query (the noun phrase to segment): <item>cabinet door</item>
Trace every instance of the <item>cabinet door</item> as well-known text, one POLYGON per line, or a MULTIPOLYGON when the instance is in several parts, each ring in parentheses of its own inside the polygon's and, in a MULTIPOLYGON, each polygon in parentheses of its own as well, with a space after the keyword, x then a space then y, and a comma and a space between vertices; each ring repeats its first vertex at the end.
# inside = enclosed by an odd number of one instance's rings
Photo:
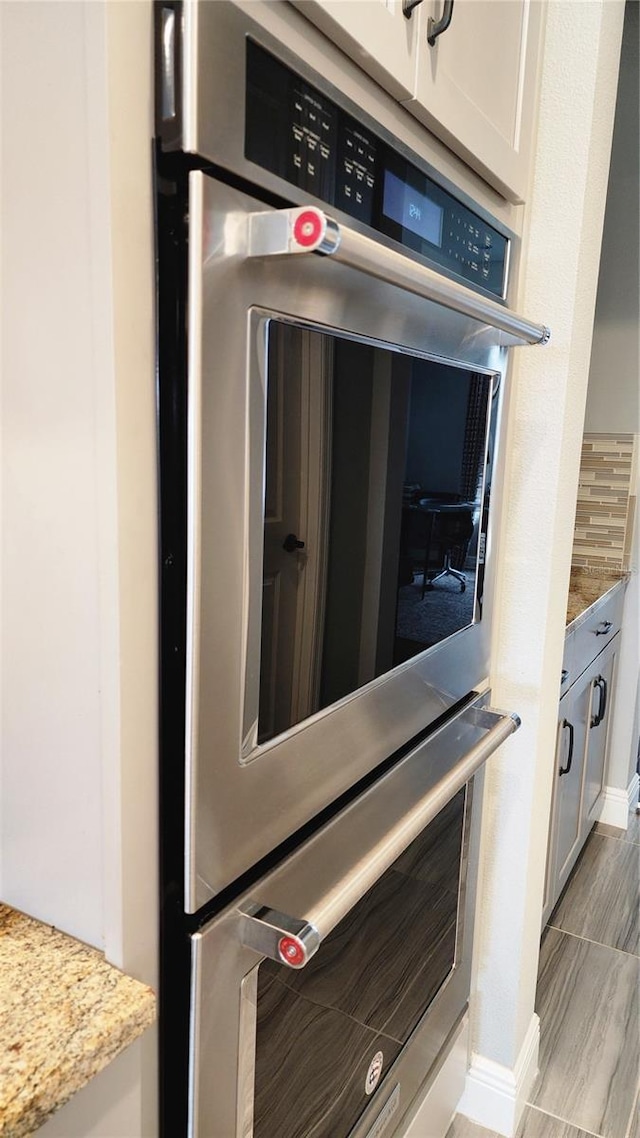
POLYGON ((427 40, 429 17, 437 21, 443 14, 443 0, 424 0, 421 13, 422 23, 418 53, 416 95, 404 105, 510 201, 520 202, 526 199, 537 95, 537 75, 543 4, 535 0, 455 0, 450 26, 430 45, 427 40))
POLYGON ((585 769, 585 781, 583 801, 583 825, 587 833, 597 818, 597 814, 604 785, 606 755, 617 653, 618 636, 611 643, 597 658, 589 671, 591 677, 591 698, 589 722, 587 734, 585 769))
POLYGON ((591 678, 587 676, 579 678, 565 698, 567 702, 567 709, 559 723, 558 744, 556 754, 555 854, 554 863, 553 900, 554 904, 569 875, 583 843, 582 816, 582 797, 587 724, 592 692, 591 678))
POLYGON ((398 100, 410 99, 415 93, 418 46, 420 35, 421 15, 418 9, 409 20, 403 15, 402 0, 292 0, 296 8, 318 27, 365 71, 398 100))

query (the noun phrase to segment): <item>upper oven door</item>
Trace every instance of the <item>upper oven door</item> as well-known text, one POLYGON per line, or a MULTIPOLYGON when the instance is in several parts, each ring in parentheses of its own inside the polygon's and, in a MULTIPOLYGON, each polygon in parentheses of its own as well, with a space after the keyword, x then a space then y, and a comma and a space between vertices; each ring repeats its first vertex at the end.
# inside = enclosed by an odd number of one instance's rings
POLYGON ((310 224, 314 240, 323 216, 277 211, 199 172, 191 174, 189 207, 186 732, 186 906, 193 912, 487 678, 489 618, 490 480, 495 463, 498 406, 507 346, 543 333, 496 305, 359 235, 329 230, 334 257, 304 251, 310 224), (442 290, 443 304, 423 298, 442 290))

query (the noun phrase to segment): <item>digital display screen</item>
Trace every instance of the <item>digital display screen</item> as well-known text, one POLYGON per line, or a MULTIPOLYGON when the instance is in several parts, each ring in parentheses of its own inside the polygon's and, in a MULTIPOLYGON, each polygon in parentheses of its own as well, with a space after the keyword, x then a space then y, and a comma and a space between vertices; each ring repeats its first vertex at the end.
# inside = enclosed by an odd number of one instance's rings
POLYGON ((383 212, 387 217, 434 245, 441 247, 442 241, 443 209, 432 200, 417 191, 390 171, 385 170, 384 181, 383 212))

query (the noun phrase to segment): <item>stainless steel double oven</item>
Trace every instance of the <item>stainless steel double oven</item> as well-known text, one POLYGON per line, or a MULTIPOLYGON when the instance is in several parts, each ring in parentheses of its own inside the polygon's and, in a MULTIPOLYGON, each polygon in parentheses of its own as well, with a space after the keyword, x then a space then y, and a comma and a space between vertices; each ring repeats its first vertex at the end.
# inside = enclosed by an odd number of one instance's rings
MULTIPOLYGON (((159 414, 162 552, 162 1101, 165 1134, 220 1138, 323 1138, 401 1132, 416 1094, 432 1076, 468 1001, 483 763, 518 724, 517 716, 490 709, 488 685, 496 513, 501 497, 500 413, 510 347, 543 342, 549 333, 505 306, 514 235, 380 126, 373 106, 365 113, 268 29, 276 5, 170 1, 157 7, 159 414)), ((291 10, 292 26, 305 29, 304 18, 291 10)))

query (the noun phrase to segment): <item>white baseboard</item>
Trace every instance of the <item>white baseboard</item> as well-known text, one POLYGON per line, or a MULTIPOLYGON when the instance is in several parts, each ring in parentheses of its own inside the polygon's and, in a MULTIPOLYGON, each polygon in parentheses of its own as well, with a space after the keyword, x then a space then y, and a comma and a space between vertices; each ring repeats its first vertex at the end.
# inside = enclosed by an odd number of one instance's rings
POLYGON ((538 1071, 538 1060, 540 1025, 538 1016, 534 1013, 514 1068, 509 1068, 476 1053, 472 1053, 471 1062, 458 1112, 484 1127, 508 1138, 512 1138, 516 1131, 538 1071))
POLYGON ((637 803, 639 782, 638 775, 634 774, 628 788, 624 789, 610 786, 606 786, 603 791, 602 801, 598 815, 598 821, 602 823, 626 830, 628 825, 628 813, 630 807, 637 803))

